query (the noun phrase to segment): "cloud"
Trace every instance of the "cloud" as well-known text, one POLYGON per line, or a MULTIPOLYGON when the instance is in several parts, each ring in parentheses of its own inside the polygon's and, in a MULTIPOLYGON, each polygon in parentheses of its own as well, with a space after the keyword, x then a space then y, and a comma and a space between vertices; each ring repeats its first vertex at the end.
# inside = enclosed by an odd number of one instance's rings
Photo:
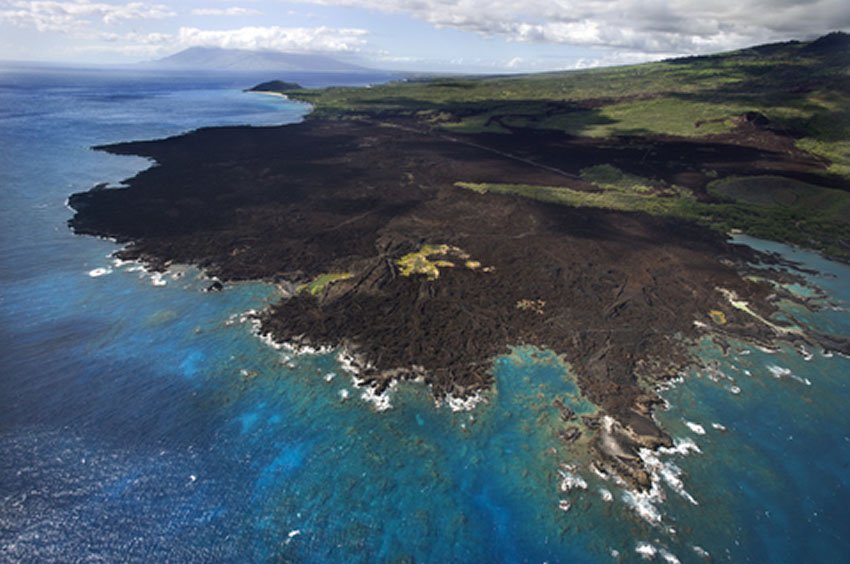
POLYGON ((523 58, 519 57, 514 57, 504 63, 504 66, 509 69, 514 69, 521 68, 524 64, 526 62, 523 58))
POLYGON ((149 4, 142 2, 132 2, 121 4, 112 4, 82 0, 75 1, 12 1, 0 2, 0 21, 27 28, 34 28, 39 31, 70 32, 85 27, 91 23, 99 21, 105 24, 114 24, 123 20, 156 19, 168 18, 177 14, 163 4, 149 4))
POLYGON ((235 7, 221 8, 201 8, 192 10, 192 15, 205 16, 243 16, 258 15, 262 13, 255 9, 233 6, 235 7))
POLYGON ((366 43, 367 30, 354 28, 333 28, 324 26, 311 28, 299 27, 288 28, 275 26, 268 27, 245 27, 229 30, 204 30, 192 27, 181 27, 177 35, 176 43, 181 46, 209 46, 255 50, 262 49, 295 52, 313 52, 318 51, 344 53, 359 52, 366 43))
POLYGON ((272 50, 301 53, 321 52, 343 54, 359 53, 366 47, 368 31, 361 29, 320 27, 310 28, 286 28, 274 27, 246 27, 229 30, 205 30, 192 27, 181 27, 177 33, 118 33, 106 32, 98 34, 99 44, 85 46, 82 50, 88 52, 100 52, 124 55, 165 55, 184 48, 201 46, 258 50, 272 50))
POLYGON ((613 48, 641 53, 688 54, 735 48, 756 43, 793 37, 804 38, 836 29, 850 29, 850 3, 845 0, 527 0, 520 2, 513 0, 300 0, 307 3, 367 8, 388 12, 405 13, 434 25, 505 38, 510 41, 548 43, 613 48))

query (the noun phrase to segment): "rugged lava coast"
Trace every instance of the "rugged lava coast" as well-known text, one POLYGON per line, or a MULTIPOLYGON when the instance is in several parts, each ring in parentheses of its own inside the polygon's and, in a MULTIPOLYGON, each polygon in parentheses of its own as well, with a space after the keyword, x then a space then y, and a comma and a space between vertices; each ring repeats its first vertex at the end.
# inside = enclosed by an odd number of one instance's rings
POLYGON ((467 397, 492 385, 492 359, 514 345, 529 344, 552 349, 567 358, 584 395, 618 423, 613 430, 619 449, 598 449, 618 473, 645 487, 648 478, 632 461, 636 447, 669 444, 670 440, 651 418, 656 383, 675 376, 692 360, 688 348, 707 326, 736 337, 766 339, 776 336, 769 326, 730 304, 722 287, 768 316, 772 286, 742 277, 750 252, 727 243, 722 235, 686 222, 640 214, 561 206, 507 195, 481 194, 456 187, 456 181, 540 184, 594 190, 574 173, 583 167, 612 162, 629 171, 641 167, 658 177, 699 184, 698 169, 722 166, 726 172, 806 174, 807 164, 784 152, 701 141, 655 139, 655 152, 615 140, 594 141, 538 132, 453 137, 408 123, 312 119, 300 124, 268 128, 238 127, 204 129, 170 139, 110 145, 103 150, 152 158, 158 164, 128 180, 124 189, 95 189, 69 198, 76 213, 70 223, 76 233, 113 237, 128 246, 117 254, 161 269, 171 263, 195 263, 223 281, 258 279, 277 282, 291 294, 262 314, 261 329, 279 341, 346 347, 362 361, 364 378, 380 390, 393 379, 422 375, 437 396, 467 397))

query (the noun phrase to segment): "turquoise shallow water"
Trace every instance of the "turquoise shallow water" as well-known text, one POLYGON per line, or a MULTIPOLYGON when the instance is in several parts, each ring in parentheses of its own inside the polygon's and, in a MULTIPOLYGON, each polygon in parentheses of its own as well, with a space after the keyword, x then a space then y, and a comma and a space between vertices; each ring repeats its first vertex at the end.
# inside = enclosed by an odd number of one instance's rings
MULTIPOLYGON (((333 354, 299 356, 269 348, 253 336, 239 315, 276 299, 276 290, 259 284, 240 285, 218 294, 202 293, 205 283, 192 269, 160 286, 131 266, 112 267, 112 243, 69 234, 66 195, 104 181, 115 183, 147 165, 146 161, 88 151, 93 144, 174 134, 199 126, 230 123, 275 124, 298 120, 305 109, 274 98, 241 93, 238 89, 262 78, 127 76, 98 73, 22 73, 19 69, 0 74, 0 187, 2 222, 0 318, 0 552, 5 560, 78 559, 200 561, 399 561, 591 562, 640 558, 635 548, 687 562, 700 560, 696 545, 720 561, 842 561, 850 554, 847 468, 850 463, 850 422, 846 411, 848 359, 815 354, 808 362, 792 351, 723 354, 707 346, 704 353, 717 370, 694 375, 664 394, 671 408, 657 415, 678 439, 678 452, 660 455, 657 464, 664 501, 643 500, 644 520, 620 486, 593 476, 580 449, 564 450, 555 437, 558 413, 549 400, 556 394, 579 411, 589 410, 561 359, 550 353, 522 348, 494 361, 497 389, 471 413, 435 407, 422 385, 402 385, 392 394, 393 409, 378 413, 362 400, 333 354), (573 464, 588 488, 561 492, 560 464, 573 464), (573 502, 569 513, 557 509, 562 498, 573 502), (89 276, 96 268, 111 268, 109 275, 89 276)), ((847 268, 780 245, 778 250, 826 274, 812 279, 842 306, 850 302, 847 268)), ((835 332, 850 333, 847 311, 831 310, 809 315, 810 322, 835 332)), ((318 84, 355 77, 311 77, 318 84)))

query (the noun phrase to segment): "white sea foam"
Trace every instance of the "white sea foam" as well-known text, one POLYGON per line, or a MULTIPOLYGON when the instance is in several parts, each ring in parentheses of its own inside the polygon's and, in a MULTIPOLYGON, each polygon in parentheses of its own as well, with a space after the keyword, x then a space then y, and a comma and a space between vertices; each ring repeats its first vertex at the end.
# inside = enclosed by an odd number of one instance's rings
POLYGON ((767 368, 768 370, 774 378, 780 379, 785 376, 789 376, 791 374, 791 370, 787 368, 774 365, 768 365, 767 368))
POLYGON ((705 428, 701 425, 687 420, 683 423, 693 432, 698 435, 705 435, 706 433, 705 428))
POLYGON ((800 377, 795 374, 792 373, 791 376, 792 379, 807 386, 811 386, 813 384, 812 383, 809 379, 804 377, 800 377))
POLYGON ((276 350, 279 350, 283 348, 282 344, 274 340, 274 339, 271 333, 259 333, 260 324, 259 320, 253 319, 251 321, 252 327, 255 333, 261 341, 268 346, 276 350))
POLYGON ((339 396, 341 401, 344 402, 348 399, 350 394, 348 390, 346 389, 340 389, 338 393, 339 396))
POLYGON ((95 278, 110 274, 113 272, 111 268, 106 268, 102 267, 100 268, 96 268, 88 272, 88 276, 95 278))
POLYGON ((595 463, 591 463, 589 466, 592 472, 598 476, 606 481, 610 479, 609 474, 600 469, 595 463))
POLYGON ((709 559, 711 556, 709 552, 699 546, 693 544, 692 548, 695 553, 702 558, 707 559, 709 559))
POLYGON ((289 532, 285 541, 284 544, 288 545, 294 538, 300 535, 301 535, 301 531, 297 529, 296 529, 289 532))
POLYGON ((559 509, 565 512, 569 511, 571 507, 571 503, 570 501, 565 499, 561 499, 560 501, 559 499, 559 509))
POLYGON ((803 378, 796 375, 790 369, 776 365, 768 365, 767 368, 773 377, 779 379, 786 378, 786 377, 808 386, 812 385, 811 381, 807 378, 803 378))
POLYGON ((657 553, 657 549, 651 544, 647 542, 638 542, 635 548, 635 552, 639 554, 642 558, 646 560, 650 560, 654 559, 657 553))
POLYGON ((623 491, 622 501, 634 510, 637 515, 652 525, 660 525, 663 516, 654 503, 661 503, 664 499, 664 495, 657 483, 653 483, 650 492, 641 492, 630 490, 623 491))
MULTIPOLYGON (((659 457, 656 452, 649 449, 641 449, 639 453, 643 461, 645 466, 652 476, 653 484, 659 477, 669 488, 696 506, 698 503, 686 490, 683 482, 681 478, 682 470, 676 465, 669 461, 662 461, 659 457)), ((675 446, 673 449, 661 449, 657 452, 662 452, 662 450, 670 450, 677 453, 675 446)))
POLYGON ((382 412, 392 408, 391 399, 391 393, 395 388, 397 384, 397 381, 393 381, 383 393, 377 393, 374 386, 366 386, 361 394, 361 399, 372 404, 375 410, 379 412, 382 412))
POLYGON ((719 423, 714 422, 710 425, 715 429, 721 431, 726 431, 727 429, 725 426, 719 423))
POLYGON ((576 467, 572 465, 562 464, 558 471, 562 479, 560 486, 561 492, 567 492, 573 489, 579 489, 586 490, 588 486, 587 482, 582 477, 576 473, 576 467))
POLYGON ((478 393, 476 393, 465 398, 459 398, 448 394, 441 400, 434 401, 438 408, 440 405, 447 405, 453 412, 472 411, 479 403, 486 403, 486 399, 478 393))
POLYGON ((697 444, 691 438, 675 439, 674 447, 662 447, 655 451, 646 448, 640 449, 639 454, 650 476, 651 486, 649 491, 624 490, 622 500, 642 518, 649 523, 656 526, 661 524, 663 516, 658 506, 666 500, 666 496, 661 484, 665 484, 679 495, 693 504, 698 505, 697 501, 687 492, 681 479, 682 470, 672 462, 660 459, 660 455, 678 455, 683 456, 693 453, 701 453, 697 444))
POLYGON ((670 447, 661 447, 656 451, 659 453, 668 455, 675 454, 685 456, 694 453, 700 453, 702 452, 698 445, 690 438, 687 437, 683 438, 674 438, 674 446, 670 447))
MULTIPOLYGON (((371 366, 362 359, 352 352, 344 348, 339 351, 337 355, 337 360, 343 370, 354 376, 358 376, 363 368, 370 368, 371 366)), ((355 385, 357 385, 357 381, 355 379, 355 385)))
POLYGON ((613 500, 613 496, 611 492, 607 489, 605 488, 599 488, 599 492, 601 497, 603 501, 608 502, 614 501, 613 500))
POLYGON ((310 345, 302 344, 297 344, 289 342, 280 343, 280 348, 295 355, 308 355, 312 356, 329 354, 333 349, 332 347, 322 346, 315 347, 310 345))
POLYGON ((328 372, 330 373, 325 374, 323 378, 324 378, 325 382, 329 382, 328 383, 332 382, 336 375, 336 374, 332 372, 328 372))
POLYGON ((159 287, 167 285, 167 280, 164 279, 163 273, 159 272, 155 272, 150 275, 151 285, 159 287))
MULTIPOLYGON (((680 375, 660 383, 656 387, 656 392, 662 392, 667 391, 676 387, 680 383, 684 382, 684 376, 680 375)), ((669 409, 669 403, 664 399, 664 408, 665 410, 669 409)))
POLYGON ((659 553, 663 560, 670 564, 680 564, 680 560, 673 554, 665 549, 659 549, 659 553))
POLYGON ((730 393, 737 395, 741 393, 741 388, 733 385, 729 389, 730 393))

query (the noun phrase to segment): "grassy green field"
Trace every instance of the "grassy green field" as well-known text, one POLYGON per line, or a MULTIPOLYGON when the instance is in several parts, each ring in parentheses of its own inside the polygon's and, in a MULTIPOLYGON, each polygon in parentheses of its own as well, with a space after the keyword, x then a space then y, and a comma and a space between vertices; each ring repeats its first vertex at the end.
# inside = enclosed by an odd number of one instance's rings
POLYGON ((456 187, 482 193, 494 193, 518 195, 532 199, 576 207, 589 207, 628 212, 638 212, 693 221, 723 232, 740 230, 756 237, 783 241, 815 249, 837 258, 850 259, 847 243, 850 239, 850 193, 777 177, 731 178, 715 181, 709 191, 719 199, 716 203, 700 202, 687 190, 624 174, 612 166, 584 169, 582 176, 597 187, 598 191, 579 190, 563 187, 515 184, 457 182, 456 187))
MULTIPOLYGON (((561 131, 572 136, 594 138, 665 136, 710 140, 736 130, 745 114, 756 116, 773 131, 791 135, 797 148, 807 152, 824 165, 819 174, 850 179, 850 37, 836 32, 812 42, 793 42, 761 46, 729 53, 629 66, 517 76, 457 77, 402 81, 365 88, 298 89, 286 91, 292 97, 314 105, 313 117, 404 122, 457 134, 487 132, 508 135, 517 130, 538 129, 561 131)), ((845 260, 850 259, 847 192, 776 178, 719 178, 708 188, 716 202, 699 201, 686 190, 647 179, 632 177, 613 167, 604 165, 582 170, 582 178, 596 185, 598 192, 516 184, 471 184, 459 181, 457 186, 478 191, 509 193, 574 206, 588 206, 677 217, 698 222, 720 230, 741 229, 749 234, 808 246, 845 260)))
POLYGON ((347 280, 353 277, 353 273, 347 272, 338 272, 334 273, 325 273, 319 275, 309 282, 298 286, 296 291, 299 293, 307 293, 314 296, 319 296, 330 285, 339 281, 347 280))
POLYGON ((397 82, 365 88, 337 88, 291 91, 289 95, 315 105, 315 116, 352 118, 408 115, 435 126, 458 132, 507 132, 510 126, 553 129, 584 136, 640 135, 648 133, 696 137, 720 133, 734 128, 734 118, 746 112, 759 112, 769 119, 773 127, 790 131, 799 137, 798 146, 830 162, 830 171, 850 177, 850 54, 841 42, 847 36, 834 34, 813 43, 788 43, 764 46, 723 54, 628 66, 542 74, 477 78, 451 78, 397 82))

